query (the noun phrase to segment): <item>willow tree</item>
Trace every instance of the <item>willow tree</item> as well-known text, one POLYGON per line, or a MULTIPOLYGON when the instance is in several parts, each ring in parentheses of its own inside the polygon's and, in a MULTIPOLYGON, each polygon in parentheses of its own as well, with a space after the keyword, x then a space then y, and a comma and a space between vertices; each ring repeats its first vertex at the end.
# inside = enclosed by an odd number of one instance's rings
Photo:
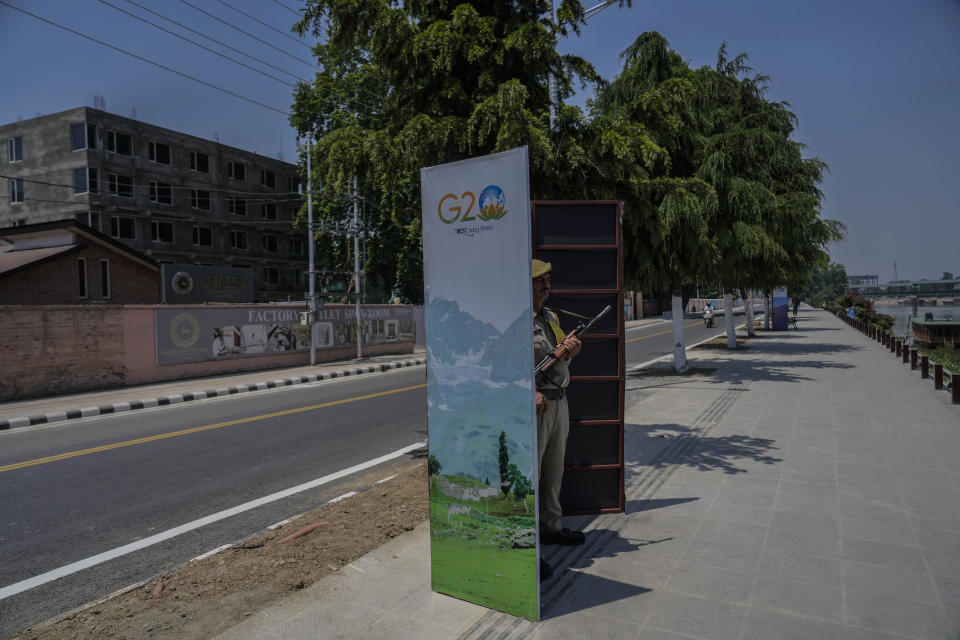
MULTIPOLYGON (((794 289, 807 278, 813 265, 825 259, 826 244, 840 238, 842 224, 819 217, 822 195, 819 188, 826 166, 821 160, 803 158, 804 145, 792 139, 797 119, 786 103, 767 100, 769 78, 761 74, 751 75, 746 53, 729 60, 722 45, 714 68, 701 68, 696 72, 705 120, 703 157, 695 175, 711 185, 717 195, 718 214, 712 218, 711 235, 717 242, 714 274, 725 291, 726 327, 729 348, 737 346, 732 310, 733 292, 738 291, 746 301, 749 289, 768 290, 780 283, 794 289)), ((747 304, 747 332, 753 333, 752 307, 747 304)))
POLYGON ((648 164, 631 166, 628 172, 616 178, 617 195, 625 202, 623 217, 625 267, 634 280, 647 287, 657 284, 671 292, 674 339, 674 368, 680 373, 687 369, 683 317, 682 288, 685 283, 705 280, 709 275, 716 244, 709 232, 717 209, 716 193, 711 186, 696 175, 703 149, 704 112, 700 108, 699 88, 692 70, 658 32, 648 32, 639 36, 622 55, 624 61, 622 71, 598 96, 596 106, 598 122, 631 122, 641 127, 651 141, 648 164))
MULTIPOLYGON (((783 110, 765 100, 766 77, 759 75, 750 77, 745 54, 728 61, 725 46, 721 45, 715 68, 700 68, 696 73, 702 101, 701 109, 707 114, 703 155, 696 175, 711 185, 717 194, 718 215, 714 217, 711 232, 717 243, 713 273, 724 290, 725 324, 729 349, 737 346, 733 310, 733 292, 739 290, 746 301, 746 291, 771 268, 775 268, 783 262, 785 254, 768 224, 777 208, 777 198, 772 186, 771 174, 782 160, 783 146, 787 141, 783 110)), ((747 313, 748 331, 752 333, 752 313, 747 313)))
MULTIPOLYGON (((604 181, 602 156, 616 157, 623 151, 605 141, 576 107, 562 107, 556 128, 549 128, 549 77, 557 77, 560 98, 572 93, 574 83, 597 83, 600 79, 591 65, 579 57, 559 54, 555 46, 558 37, 581 26, 584 10, 580 1, 564 0, 554 23, 549 0, 527 2, 492 0, 467 3, 439 0, 396 3, 385 0, 363 0, 348 3, 335 0, 307 0, 303 19, 295 27, 302 33, 309 31, 322 40, 315 48, 319 70, 311 83, 300 83, 295 92, 291 122, 301 135, 317 137, 312 156, 315 178, 322 184, 321 215, 330 218, 342 217, 355 176, 359 192, 371 209, 368 271, 413 303, 423 299, 419 169, 525 145, 529 148, 533 197, 598 197, 604 181)), ((635 148, 639 143, 631 139, 625 146, 635 148)))

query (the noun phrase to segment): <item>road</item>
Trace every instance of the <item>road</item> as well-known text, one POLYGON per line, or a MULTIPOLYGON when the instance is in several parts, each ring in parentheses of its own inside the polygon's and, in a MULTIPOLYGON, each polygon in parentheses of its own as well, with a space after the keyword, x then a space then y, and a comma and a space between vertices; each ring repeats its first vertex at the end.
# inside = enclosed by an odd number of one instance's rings
MULTIPOLYGON (((4 636, 166 570, 352 490, 362 489, 423 455, 421 448, 332 480, 325 477, 426 440, 425 368, 413 367, 373 375, 334 380, 0 432, 0 635, 4 636), (308 488, 300 486, 320 479, 330 480, 308 488), (299 486, 291 495, 274 495, 299 486)), ((630 329, 626 337, 627 368, 672 352, 672 324, 664 322, 630 329)), ((720 327, 707 331, 700 320, 686 320, 687 344, 721 333, 720 327)))

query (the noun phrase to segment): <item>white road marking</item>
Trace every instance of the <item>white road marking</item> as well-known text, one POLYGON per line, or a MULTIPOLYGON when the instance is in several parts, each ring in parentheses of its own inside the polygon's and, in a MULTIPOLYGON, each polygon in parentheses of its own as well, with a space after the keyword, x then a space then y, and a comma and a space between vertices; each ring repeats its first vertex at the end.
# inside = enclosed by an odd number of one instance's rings
POLYGON ((322 477, 204 517, 168 530, 38 575, 16 583, 0 588, 0 601, 49 582, 143 549, 188 532, 241 513, 325 484, 378 465, 426 446, 428 441, 424 440, 379 457, 322 477))

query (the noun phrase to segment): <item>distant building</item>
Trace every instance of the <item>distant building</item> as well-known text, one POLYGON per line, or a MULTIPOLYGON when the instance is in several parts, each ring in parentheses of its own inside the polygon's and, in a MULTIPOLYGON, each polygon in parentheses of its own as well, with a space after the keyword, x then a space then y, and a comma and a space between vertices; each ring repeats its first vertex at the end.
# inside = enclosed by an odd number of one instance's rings
POLYGON ((303 299, 306 288, 306 230, 294 230, 292 222, 301 203, 298 170, 296 165, 92 108, 83 107, 0 126, 0 144, 6 143, 6 162, 0 161, 7 196, 0 199, 0 227, 35 224, 73 218, 158 262, 252 268, 257 300, 303 299))
POLYGON ((879 275, 847 275, 848 286, 871 285, 875 285, 879 284, 879 275))
POLYGON ((0 229, 0 291, 0 305, 124 304, 157 304, 159 300, 159 266, 154 260, 123 244, 74 220, 61 220, 50 222, 0 229))

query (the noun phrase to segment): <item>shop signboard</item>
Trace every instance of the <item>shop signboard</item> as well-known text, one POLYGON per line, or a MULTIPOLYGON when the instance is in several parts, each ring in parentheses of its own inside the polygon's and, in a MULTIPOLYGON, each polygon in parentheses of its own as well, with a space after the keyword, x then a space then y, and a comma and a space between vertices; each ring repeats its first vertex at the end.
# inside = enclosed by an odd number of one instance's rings
POLYGON ((252 303, 254 299, 254 275, 251 269, 245 268, 202 266, 189 264, 161 264, 161 287, 162 301, 166 304, 185 304, 215 302, 229 302, 252 303))
POLYGON ((531 249, 528 157, 526 147, 501 153, 421 170, 423 231, 429 442, 431 571, 433 590, 536 621, 539 614, 537 523, 536 425, 533 384, 531 249))

